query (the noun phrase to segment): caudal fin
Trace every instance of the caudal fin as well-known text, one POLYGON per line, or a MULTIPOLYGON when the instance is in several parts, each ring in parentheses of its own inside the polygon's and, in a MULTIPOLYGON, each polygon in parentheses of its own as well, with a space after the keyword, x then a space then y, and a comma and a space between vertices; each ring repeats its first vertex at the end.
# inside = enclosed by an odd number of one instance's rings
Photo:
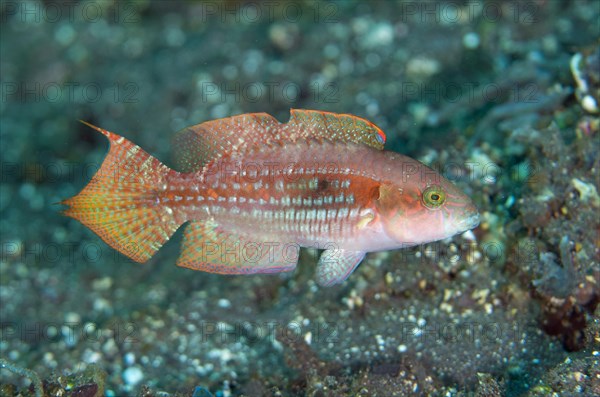
POLYGON ((108 244, 123 254, 138 262, 146 262, 168 240, 180 225, 170 208, 160 205, 158 198, 159 193, 165 189, 167 176, 171 170, 139 147, 122 137, 82 121, 107 137, 110 143, 110 149, 101 167, 86 187, 77 195, 61 202, 69 207, 64 214, 78 220, 97 234, 108 244))

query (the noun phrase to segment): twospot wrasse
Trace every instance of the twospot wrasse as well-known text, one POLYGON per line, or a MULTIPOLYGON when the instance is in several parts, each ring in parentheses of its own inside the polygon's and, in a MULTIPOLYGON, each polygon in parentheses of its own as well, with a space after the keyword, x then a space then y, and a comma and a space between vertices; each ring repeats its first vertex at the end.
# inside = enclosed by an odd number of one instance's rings
POLYGON ((177 171, 169 168, 128 140, 111 132, 90 125, 109 139, 110 149, 98 172, 79 194, 62 202, 69 207, 64 213, 86 225, 112 247, 135 261, 146 262, 186 222, 183 243, 177 265, 206 272, 226 274, 247 274, 284 272, 293 270, 297 264, 300 246, 324 249, 317 266, 317 281, 322 287, 340 283, 348 277, 368 252, 401 248, 443 239, 476 227, 479 223, 478 211, 470 199, 440 174, 411 158, 383 150, 386 136, 378 127, 366 120, 352 115, 306 110, 292 110, 290 121, 282 124, 266 113, 245 114, 206 122, 182 130, 173 137, 177 171))

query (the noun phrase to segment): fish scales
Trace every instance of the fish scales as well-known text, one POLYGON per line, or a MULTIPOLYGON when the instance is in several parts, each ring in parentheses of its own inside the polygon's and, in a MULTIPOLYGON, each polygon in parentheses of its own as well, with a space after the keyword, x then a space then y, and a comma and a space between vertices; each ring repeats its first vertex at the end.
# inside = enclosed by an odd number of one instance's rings
MULTIPOLYGON (((180 201, 175 203, 193 219, 214 215, 222 226, 249 232, 246 225, 250 225, 253 231, 259 230, 271 235, 290 232, 290 239, 304 238, 315 243, 319 240, 349 237, 356 229, 353 224, 360 222, 358 216, 350 218, 349 214, 356 214, 371 204, 379 182, 363 175, 368 174, 356 159, 364 149, 354 145, 346 147, 343 155, 333 161, 330 154, 334 146, 330 142, 308 144, 302 143, 271 148, 265 147, 248 154, 244 158, 232 157, 223 158, 203 170, 206 185, 211 186, 208 193, 211 198, 201 209, 194 204, 198 200, 180 201), (251 173, 258 167, 266 172, 251 173), (324 228, 328 232, 322 235, 316 233, 324 228), (273 160, 285 156, 284 162, 273 160), (309 236, 300 236, 305 231, 309 231, 309 236), (261 221, 248 224, 248 220, 261 221), (351 170, 347 174, 341 170, 351 170), (338 217, 339 213, 346 216, 338 217)), ((174 181, 175 184, 191 185, 198 176, 193 176, 185 181, 174 181)), ((181 193, 192 197, 194 192, 181 193)))
POLYGON ((186 223, 181 255, 176 264, 191 269, 224 274, 274 273, 293 270, 297 263, 299 247, 315 247, 325 249, 317 268, 317 282, 324 286, 340 283, 348 277, 368 252, 405 247, 444 238, 475 227, 479 221, 479 215, 471 200, 442 176, 415 160, 399 154, 382 150, 386 135, 373 124, 356 116, 305 110, 292 110, 290 121, 284 124, 264 113, 241 115, 207 122, 185 129, 173 138, 179 169, 171 170, 127 139, 93 126, 110 140, 110 150, 99 171, 79 194, 62 202, 70 207, 64 213, 81 221, 110 245, 136 261, 145 262, 168 240, 178 227, 186 223))

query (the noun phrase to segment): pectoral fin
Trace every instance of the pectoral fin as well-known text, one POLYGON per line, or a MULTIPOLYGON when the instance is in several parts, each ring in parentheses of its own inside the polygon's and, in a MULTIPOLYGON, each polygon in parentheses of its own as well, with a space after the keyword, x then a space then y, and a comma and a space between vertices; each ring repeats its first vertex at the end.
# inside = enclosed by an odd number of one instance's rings
POLYGON ((320 258, 317 269, 317 281, 319 285, 326 287, 341 283, 353 272, 363 259, 366 253, 363 251, 354 251, 339 249, 328 249, 323 252, 320 258))

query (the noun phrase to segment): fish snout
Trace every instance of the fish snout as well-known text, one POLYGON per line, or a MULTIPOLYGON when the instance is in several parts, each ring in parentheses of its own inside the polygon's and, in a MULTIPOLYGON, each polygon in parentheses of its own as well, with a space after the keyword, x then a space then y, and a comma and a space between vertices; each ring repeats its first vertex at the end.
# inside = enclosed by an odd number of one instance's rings
POLYGON ((469 205, 462 214, 461 218, 458 223, 458 229, 461 231, 465 231, 470 230, 477 227, 480 223, 480 215, 478 209, 473 205, 469 205))

